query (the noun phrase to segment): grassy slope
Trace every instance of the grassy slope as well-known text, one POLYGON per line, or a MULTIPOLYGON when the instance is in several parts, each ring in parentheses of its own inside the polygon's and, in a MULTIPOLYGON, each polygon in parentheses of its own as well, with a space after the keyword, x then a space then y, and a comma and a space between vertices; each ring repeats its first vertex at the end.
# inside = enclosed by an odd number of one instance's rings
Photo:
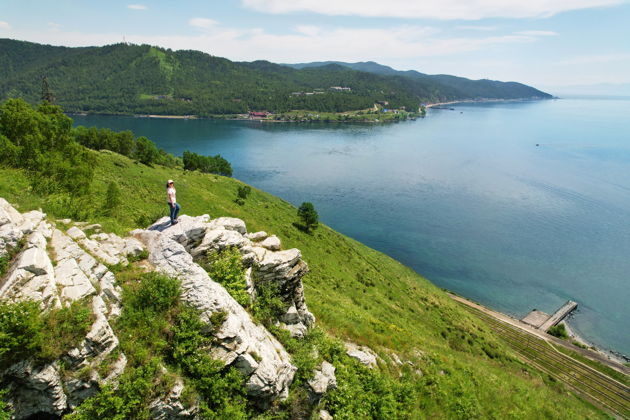
MULTIPOLYGON (((211 217, 230 216, 244 219, 250 231, 264 230, 280 236, 284 248, 298 247, 311 270, 304 280, 307 303, 322 327, 334 336, 369 345, 388 361, 388 351, 395 350, 401 358, 414 361, 422 371, 426 398, 419 403, 427 417, 446 418, 599 418, 603 415, 588 404, 567 393, 561 386, 518 362, 481 322, 458 307, 439 289, 413 271, 390 258, 322 225, 311 236, 294 228, 296 209, 287 202, 254 188, 243 207, 233 203, 238 180, 218 176, 186 172, 159 167, 150 168, 109 152, 95 153, 98 160, 93 191, 85 204, 97 208, 102 205, 108 181, 116 181, 122 190, 123 202, 115 218, 92 216, 89 220, 102 223, 105 229, 121 233, 146 224, 150 220, 167 214, 163 183, 170 177, 176 181, 182 213, 192 215, 208 213, 211 217)), ((65 216, 63 207, 56 200, 41 198, 29 193, 28 182, 24 172, 0 168, 0 195, 24 211, 40 207, 54 217, 65 216)), ((384 368, 397 376, 397 369, 393 363, 384 368)))

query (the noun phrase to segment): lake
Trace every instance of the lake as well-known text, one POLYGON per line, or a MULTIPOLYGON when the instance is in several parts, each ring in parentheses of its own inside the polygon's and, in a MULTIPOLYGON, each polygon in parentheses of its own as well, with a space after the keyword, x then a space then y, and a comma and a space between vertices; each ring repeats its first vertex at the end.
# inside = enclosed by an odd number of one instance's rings
POLYGON ((385 125, 353 124, 303 124, 200 120, 176 120, 99 116, 74 117, 75 124, 133 130, 136 135, 145 135, 167 151, 180 156, 185 149, 207 155, 221 154, 231 162, 237 178, 297 205, 304 201, 313 201, 323 223, 399 260, 439 286, 520 318, 534 308, 551 313, 570 298, 580 305, 570 319, 571 326, 586 339, 606 348, 630 355, 630 158, 630 100, 577 99, 452 105, 452 110, 430 110, 425 119, 385 125))

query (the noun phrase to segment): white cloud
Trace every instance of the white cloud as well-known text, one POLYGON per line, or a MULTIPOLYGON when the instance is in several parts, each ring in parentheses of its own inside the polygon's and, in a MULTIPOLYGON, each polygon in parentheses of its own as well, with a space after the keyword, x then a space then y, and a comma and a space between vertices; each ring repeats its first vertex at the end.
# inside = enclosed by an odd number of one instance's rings
POLYGON ((302 34, 309 36, 316 36, 320 34, 321 30, 321 28, 313 25, 299 25, 295 27, 295 31, 302 34))
POLYGON ((539 30, 525 30, 527 31, 522 31, 516 32, 516 34, 521 35, 537 37, 546 36, 557 36, 558 34, 559 33, 553 31, 539 30))
POLYGON ((51 32, 57 32, 61 29, 62 25, 54 22, 50 22, 47 24, 51 32))
MULTIPOLYGON (((209 19, 196 18, 188 22, 194 26, 209 29, 193 36, 177 35, 149 36, 128 34, 126 40, 133 43, 157 45, 174 49, 194 49, 240 61, 263 59, 276 62, 296 62, 329 60, 352 61, 413 62, 425 57, 454 56, 460 53, 492 48, 500 45, 534 42, 536 37, 515 34, 474 38, 462 37, 447 38, 438 30, 432 27, 405 25, 388 28, 322 28, 311 26, 296 26, 291 34, 274 34, 259 28, 243 29, 224 27, 209 19)), ((44 33, 37 32, 15 34, 16 38, 56 45, 78 46, 101 45, 120 42, 120 33, 83 33, 59 31, 44 33)))
POLYGON ((137 4, 131 4, 127 5, 127 8, 133 10, 146 10, 149 8, 145 5, 137 4))
POLYGON ((207 29, 211 28, 218 24, 218 22, 212 19, 204 18, 193 18, 188 21, 189 25, 200 28, 207 29))
POLYGON ((241 0, 245 7, 266 13, 279 14, 298 12, 311 12, 328 15, 352 15, 368 17, 425 18, 449 20, 453 19, 474 20, 499 17, 512 18, 548 17, 565 11, 622 4, 625 0, 467 0, 447 0, 435 1, 417 0, 413 1, 407 0, 259 0, 241 0))
POLYGON ((456 27, 456 29, 461 30, 483 31, 493 31, 497 29, 496 27, 492 26, 487 26, 467 25, 461 25, 456 27))
POLYGON ((9 30, 11 29, 11 25, 7 22, 4 21, 0 21, 0 30, 9 30))

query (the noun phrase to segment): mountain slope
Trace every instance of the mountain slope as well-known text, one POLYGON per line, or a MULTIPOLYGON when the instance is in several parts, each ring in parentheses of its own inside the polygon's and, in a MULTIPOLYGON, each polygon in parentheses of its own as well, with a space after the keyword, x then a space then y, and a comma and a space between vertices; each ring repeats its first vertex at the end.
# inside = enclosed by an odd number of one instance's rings
MULTIPOLYGON (((563 385, 518 360, 481 320, 463 310, 442 291, 402 264, 323 225, 310 234, 297 227, 296 207, 252 187, 250 195, 240 203, 235 200, 240 181, 220 176, 185 171, 180 167, 148 166, 112 152, 87 150, 75 143, 71 120, 57 108, 45 103, 34 110, 22 101, 13 100, 0 107, 0 153, 0 195, 23 212, 40 208, 49 215, 49 223, 62 218, 101 223, 101 230, 126 235, 130 229, 147 226, 166 214, 164 180, 171 178, 176 182, 183 214, 237 217, 245 221, 249 232, 265 230, 278 236, 284 249, 299 248, 310 272, 303 278, 305 299, 321 330, 313 329, 302 341, 285 336, 267 314, 278 314, 277 292, 260 292, 258 302, 268 302, 259 321, 283 344, 297 370, 287 401, 274 407, 263 418, 309 418, 312 407, 302 385, 310 378, 321 356, 334 365, 338 388, 324 396, 319 407, 328 409, 337 419, 364 418, 599 418, 602 414, 567 391, 563 385), (380 356, 372 370, 350 359, 342 343, 349 341, 368 346, 380 356), (88 181, 80 190, 72 183, 60 183, 69 177, 76 182, 81 176, 88 181), (76 173, 77 166, 87 169, 76 173)), ((123 292, 121 319, 112 325, 133 370, 125 369, 119 390, 104 388, 73 418, 90 419, 107 407, 117 412, 123 402, 130 410, 146 412, 148 402, 168 389, 161 364, 191 380, 208 404, 235 408, 229 401, 243 401, 244 395, 228 384, 238 385, 238 378, 221 380, 227 372, 208 361, 201 367, 197 353, 208 345, 212 337, 200 338, 197 324, 183 331, 177 317, 177 307, 165 307, 158 324, 142 302, 154 302, 153 294, 163 290, 150 278, 144 283, 152 292, 140 300, 128 299, 123 292), (188 338, 180 346, 173 336, 179 331, 188 338), (217 382, 205 374, 208 368, 217 382)), ((95 287, 86 276, 78 279, 62 260, 69 254, 81 260, 79 247, 49 250, 45 237, 29 239, 25 255, 33 244, 60 264, 49 289, 55 296, 58 286, 86 286, 94 295, 111 284, 95 287)), ((10 365, 21 347, 16 339, 37 342, 29 328, 15 338, 14 317, 1 315, 14 311, 0 304, 0 366, 10 365)), ((1 285, 10 276, 20 292, 20 272, 13 271, 17 238, 6 217, 0 214, 1 285), (7 247, 5 238, 16 243, 7 247)), ((139 272, 111 260, 109 267, 119 286, 138 291, 139 272)), ((148 249, 151 263, 158 267, 173 256, 182 255, 184 240, 177 235, 179 248, 168 245, 156 255, 154 246, 148 249)), ((194 227, 186 247, 197 250, 220 238, 199 240, 194 227)), ((251 374, 261 361, 262 351, 254 351, 243 368, 251 374)), ((20 266, 41 274, 34 261, 17 256, 20 266)), ((202 268, 183 270, 186 283, 202 268)), ((286 264, 279 264, 282 275, 297 273, 286 264)), ((29 290, 39 293, 38 278, 26 276, 23 280, 37 279, 29 290)), ((59 367, 52 367, 57 373, 46 382, 58 385, 59 367)), ((61 356, 72 348, 72 342, 55 352, 61 356)), ((201 304, 212 304, 212 296, 204 293, 201 304)), ((35 326, 42 341, 44 319, 35 326)), ((253 278, 255 286, 268 277, 264 274, 253 278)), ((241 342, 232 334, 221 337, 235 343, 241 342)), ((83 381, 89 372, 73 370, 83 381)), ((82 241, 86 249, 94 251, 92 242, 82 241)), ((68 234, 80 239, 80 232, 67 230, 68 234)), ((84 225, 88 235, 97 227, 84 225)), ((18 394, 21 374, 15 374, 18 394)), ((127 413, 126 418, 148 418, 127 413)), ((278 307, 289 314, 284 303, 278 307)), ((285 256, 296 262, 290 251, 285 256)), ((21 232, 33 230, 28 224, 21 232)), ((47 263, 46 273, 54 269, 47 263)), ((298 271, 306 268, 298 263, 298 271)))
POLYGON ((502 82, 485 79, 479 80, 473 80, 461 77, 446 75, 429 75, 412 70, 404 71, 399 71, 387 66, 372 62, 364 62, 350 63, 333 61, 318 62, 291 64, 283 64, 286 66, 297 69, 316 68, 332 65, 336 65, 360 71, 389 76, 399 76, 435 84, 454 94, 460 99, 494 99, 527 98, 531 97, 548 98, 552 96, 529 86, 515 82, 502 82))
POLYGON ((525 85, 485 81, 474 81, 458 78, 440 80, 435 76, 387 70, 375 63, 353 69, 336 63, 297 69, 264 61, 241 63, 195 51, 176 51, 143 45, 118 44, 101 47, 68 48, 43 45, 0 38, 0 98, 21 97, 33 103, 40 99, 42 91, 42 77, 46 76, 57 103, 69 112, 88 112, 122 114, 164 114, 205 116, 244 113, 255 110, 282 112, 297 109, 327 112, 338 112, 370 108, 378 101, 387 101, 392 108, 417 109, 420 103, 462 99, 487 98, 545 98, 550 96, 525 85), (333 90, 335 86, 351 90, 333 90))

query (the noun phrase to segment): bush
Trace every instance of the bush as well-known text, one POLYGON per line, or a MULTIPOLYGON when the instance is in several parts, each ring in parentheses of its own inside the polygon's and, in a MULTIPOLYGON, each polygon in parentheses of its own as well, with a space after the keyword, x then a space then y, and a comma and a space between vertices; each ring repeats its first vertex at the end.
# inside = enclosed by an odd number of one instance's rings
POLYGON ((40 314, 39 306, 34 302, 20 302, 16 303, 6 303, 0 304, 0 371, 19 361, 32 356, 39 351, 43 343, 43 338, 42 331, 44 328, 44 324, 40 314))
POLYGON ((247 291, 247 286, 245 276, 245 271, 242 263, 242 259, 238 248, 231 247, 218 252, 209 253, 201 264, 213 280, 221 284, 240 305, 244 306, 248 306, 252 303, 250 297, 247 291))
POLYGON ((93 321, 93 317, 90 307, 84 301, 75 301, 70 306, 59 309, 54 309, 47 314, 42 314, 38 304, 34 302, 0 303, 0 369, 6 368, 12 364, 24 359, 33 357, 36 361, 47 362, 56 359, 70 349, 77 346, 86 335, 93 321))
POLYGON ((268 328, 275 324, 275 323, 281 315, 285 313, 287 306, 281 298, 279 287, 277 283, 262 281, 255 281, 256 297, 252 306, 252 312, 256 320, 268 328))
POLYGON ((560 323, 548 329, 547 333, 553 336, 557 337, 561 339, 567 339, 568 337, 568 333, 563 323, 560 323))
POLYGON ((235 200, 234 199, 235 203, 236 203, 240 205, 244 205, 245 201, 251 192, 251 188, 248 186, 238 186, 237 189, 237 196, 235 200))
POLYGON ((303 202, 299 208, 297 212, 298 216, 303 224, 305 231, 308 232, 318 227, 318 214, 314 207, 313 203, 307 202, 303 202))
POLYGON ((103 208, 106 215, 112 215, 116 209, 121 203, 121 191, 116 182, 111 181, 108 185, 108 187, 105 198, 105 201, 103 205, 103 208))

